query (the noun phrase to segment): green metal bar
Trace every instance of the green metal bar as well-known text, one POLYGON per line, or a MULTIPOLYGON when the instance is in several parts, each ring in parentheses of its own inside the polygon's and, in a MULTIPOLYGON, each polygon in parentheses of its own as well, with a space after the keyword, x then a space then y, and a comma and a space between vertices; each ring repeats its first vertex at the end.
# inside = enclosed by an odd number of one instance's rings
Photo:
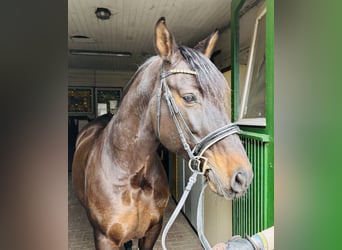
MULTIPOLYGON (((247 198, 245 202, 246 206, 245 207, 245 216, 246 220, 245 225, 245 230, 249 235, 250 231, 249 226, 251 223, 250 224, 249 213, 249 208, 250 202, 249 202, 251 197, 250 196, 250 190, 248 190, 247 193, 246 198, 247 198)), ((251 155, 252 153, 252 148, 253 148, 251 144, 249 142, 250 146, 249 151, 251 155)))
POLYGON ((255 133, 253 132, 243 131, 242 134, 244 137, 253 139, 262 141, 263 142, 269 142, 270 140, 270 136, 266 134, 255 133))
POLYGON ((264 190, 265 194, 264 195, 263 205, 264 209, 263 214, 264 212, 263 225, 263 229, 268 227, 268 225, 272 216, 271 214, 272 214, 271 208, 273 207, 273 203, 271 203, 269 194, 271 190, 269 190, 274 188, 270 186, 269 178, 269 174, 270 170, 268 166, 270 154, 266 152, 270 151, 269 143, 265 144, 265 154, 264 156, 265 160, 265 164, 263 167, 263 176, 264 181, 262 182, 262 186, 264 190))
MULTIPOLYGON (((257 150, 257 146, 256 143, 253 143, 252 146, 252 160, 253 162, 257 162, 256 159, 257 150)), ((251 209, 252 210, 255 206, 255 201, 256 197, 253 193, 252 186, 250 192, 251 193, 250 200, 253 202, 249 202, 251 209)), ((250 225, 251 223, 251 229, 250 227, 249 233, 251 233, 255 231, 254 227, 255 225, 255 219, 256 219, 252 214, 251 216, 251 220, 250 225)))
POLYGON ((231 99, 231 104, 232 120, 233 122, 237 121, 239 112, 239 12, 241 8, 245 1, 246 0, 233 0, 231 3, 231 60, 231 92, 232 90, 231 99))
MULTIPOLYGON (((254 231, 259 232, 260 226, 258 217, 259 213, 258 205, 260 202, 260 194, 257 193, 257 183, 255 179, 253 180, 254 184, 254 194, 255 200, 254 204, 255 212, 254 216, 255 220, 255 226, 254 231)), ((256 167, 254 163, 252 166, 253 166, 253 171, 257 177, 258 175, 258 171, 257 171, 260 167, 261 156, 261 152, 262 142, 259 141, 258 144, 258 152, 256 162, 257 162, 257 166, 256 167)))
POLYGON ((260 207, 260 214, 261 228, 264 229, 265 227, 265 222, 264 224, 265 219, 263 219, 267 216, 265 210, 265 193, 266 191, 264 187, 265 187, 265 166, 264 168, 266 161, 267 163, 267 154, 265 148, 265 147, 262 148, 263 152, 263 158, 261 162, 260 167, 259 181, 261 198, 260 207))

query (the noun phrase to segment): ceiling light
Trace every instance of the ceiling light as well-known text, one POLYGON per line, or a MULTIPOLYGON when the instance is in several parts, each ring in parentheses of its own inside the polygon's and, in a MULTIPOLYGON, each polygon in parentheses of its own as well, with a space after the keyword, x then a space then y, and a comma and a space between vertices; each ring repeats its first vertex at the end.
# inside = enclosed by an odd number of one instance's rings
POLYGON ((122 52, 104 51, 100 51, 82 50, 70 50, 70 53, 73 55, 77 55, 94 56, 106 56, 123 57, 129 57, 133 55, 129 52, 122 52))
POLYGON ((72 42, 83 43, 94 43, 96 42, 95 39, 92 38, 84 35, 72 35, 74 36, 70 36, 70 38, 72 42))
POLYGON ((71 39, 89 39, 89 37, 84 35, 75 35, 71 36, 71 39))
POLYGON ((110 10, 106 8, 104 8, 100 7, 96 9, 95 13, 97 18, 102 20, 106 20, 110 18, 111 14, 110 10))

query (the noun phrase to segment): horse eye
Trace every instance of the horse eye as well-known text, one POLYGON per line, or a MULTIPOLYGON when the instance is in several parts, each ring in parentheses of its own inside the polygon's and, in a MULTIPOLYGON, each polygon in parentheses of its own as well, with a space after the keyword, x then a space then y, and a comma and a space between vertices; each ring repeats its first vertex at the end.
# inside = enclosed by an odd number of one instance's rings
POLYGON ((188 102, 186 103, 191 103, 196 101, 196 97, 192 94, 187 94, 189 95, 186 95, 182 97, 184 101, 188 102))

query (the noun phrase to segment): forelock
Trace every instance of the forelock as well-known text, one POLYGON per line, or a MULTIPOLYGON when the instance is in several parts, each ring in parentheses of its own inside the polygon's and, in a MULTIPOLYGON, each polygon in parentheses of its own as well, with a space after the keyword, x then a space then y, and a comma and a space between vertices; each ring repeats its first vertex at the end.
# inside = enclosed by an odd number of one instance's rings
POLYGON ((202 92, 205 96, 213 97, 217 100, 225 100, 228 92, 228 86, 227 82, 222 74, 212 62, 203 54, 197 50, 181 46, 179 49, 181 53, 186 60, 194 71, 196 72, 196 76, 202 92))

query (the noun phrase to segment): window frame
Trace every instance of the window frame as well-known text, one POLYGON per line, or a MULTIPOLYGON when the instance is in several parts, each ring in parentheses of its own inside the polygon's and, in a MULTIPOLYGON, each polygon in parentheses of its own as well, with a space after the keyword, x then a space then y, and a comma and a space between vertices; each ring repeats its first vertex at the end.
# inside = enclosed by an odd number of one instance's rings
MULTIPOLYGON (((266 18, 266 6, 264 6, 259 13, 255 21, 253 35, 250 48, 251 48, 248 60, 246 77, 243 91, 242 98, 240 104, 240 110, 238 115, 237 124, 240 125, 257 126, 266 127, 266 115, 265 113, 265 117, 251 118, 243 118, 243 114, 246 106, 248 102, 248 98, 249 90, 251 85, 252 77, 252 69, 254 65, 256 41, 258 30, 260 20, 264 17, 266 18)), ((267 109, 266 105, 264 109, 267 109)), ((265 54, 266 52, 266 47, 265 49, 265 54)), ((266 36, 265 39, 266 41, 266 36)), ((266 96, 266 91, 265 94, 266 96)))

